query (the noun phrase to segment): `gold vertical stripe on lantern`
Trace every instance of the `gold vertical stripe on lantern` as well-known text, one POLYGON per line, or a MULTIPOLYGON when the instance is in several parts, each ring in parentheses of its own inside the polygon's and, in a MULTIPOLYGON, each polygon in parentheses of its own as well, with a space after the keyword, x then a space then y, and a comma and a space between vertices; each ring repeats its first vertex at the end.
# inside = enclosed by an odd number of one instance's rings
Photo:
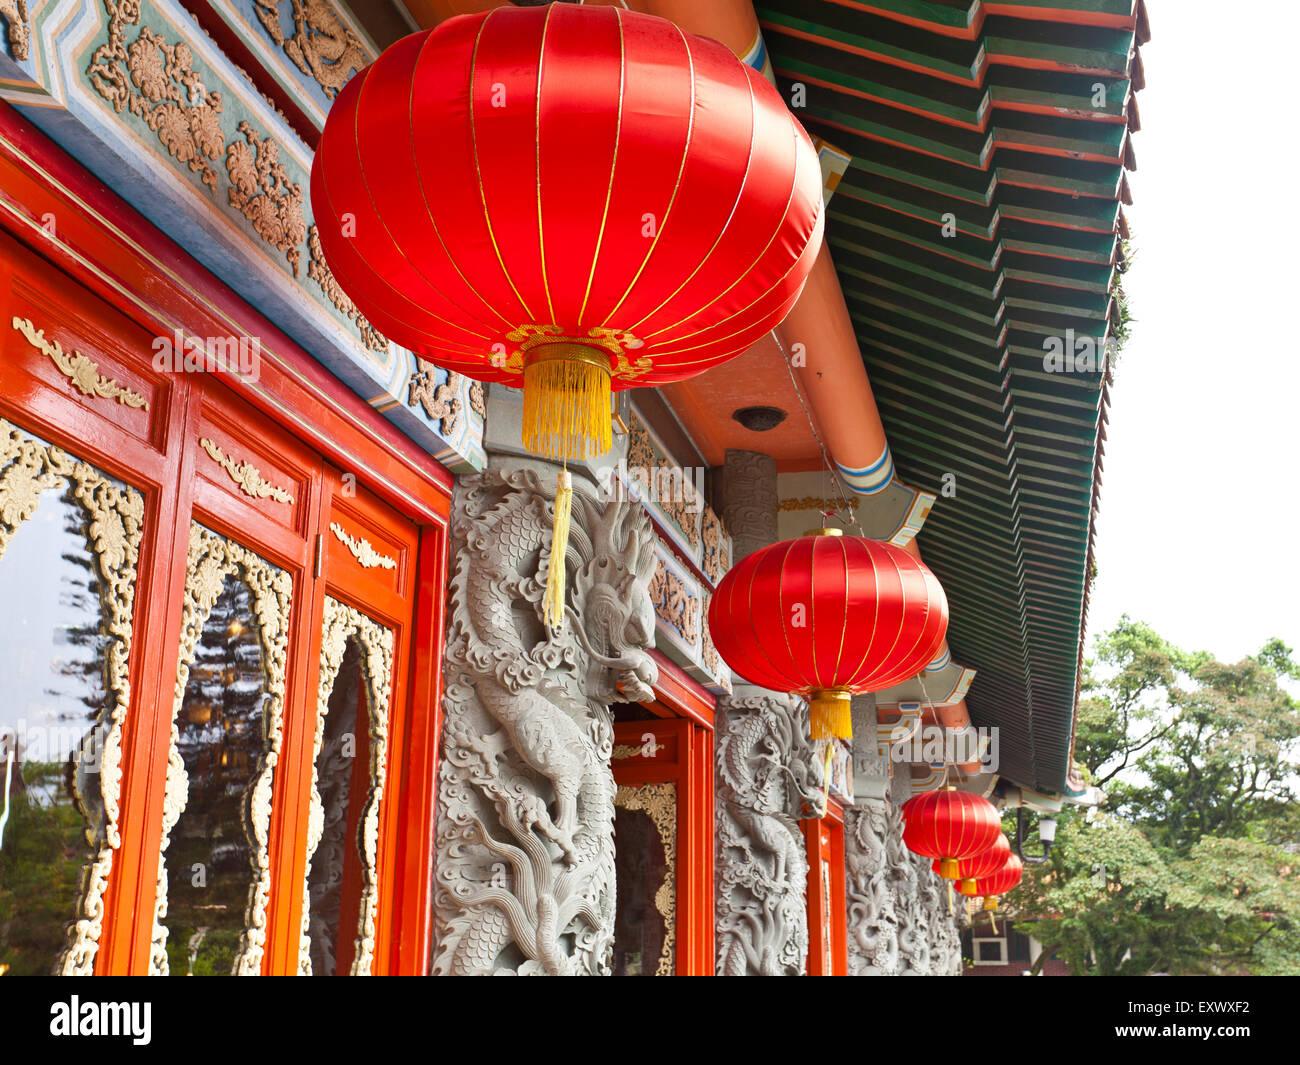
POLYGON ((570 342, 559 342, 537 346, 528 352, 524 369, 522 443, 530 452, 555 460, 586 460, 602 454, 612 447, 611 410, 611 379, 608 353, 601 349, 570 342))

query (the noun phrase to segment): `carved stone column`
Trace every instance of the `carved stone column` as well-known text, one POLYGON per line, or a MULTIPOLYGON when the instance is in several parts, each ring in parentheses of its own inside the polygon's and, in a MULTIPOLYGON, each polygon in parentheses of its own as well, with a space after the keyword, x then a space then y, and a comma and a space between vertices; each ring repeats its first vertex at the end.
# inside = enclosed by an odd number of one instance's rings
POLYGON ((801 699, 739 684, 734 693, 717 704, 716 853, 717 971, 719 975, 793 975, 805 972, 808 943, 806 892, 808 869, 804 839, 796 820, 821 807, 822 767, 808 738, 808 709, 801 699))
POLYGON ((738 561, 760 548, 778 541, 777 520, 778 506, 776 461, 772 457, 756 452, 728 449, 726 455, 722 486, 723 521, 733 540, 733 559, 738 561))
POLYGON ((933 874, 930 861, 911 853, 902 842, 901 803, 911 796, 907 763, 894 763, 888 752, 880 754, 876 746, 874 698, 854 697, 855 783, 857 802, 845 811, 846 891, 849 975, 960 975, 960 905, 949 911, 946 885, 933 874))
POLYGON ((540 606, 550 559, 555 476, 544 464, 501 459, 505 468, 459 479, 454 497, 436 851, 434 973, 608 974, 614 922, 614 866, 611 702, 648 700, 658 671, 646 651, 653 643, 655 621, 647 588, 653 569, 653 533, 642 509, 632 503, 600 503, 590 485, 576 480, 568 556, 568 621, 560 632, 542 625, 540 606))

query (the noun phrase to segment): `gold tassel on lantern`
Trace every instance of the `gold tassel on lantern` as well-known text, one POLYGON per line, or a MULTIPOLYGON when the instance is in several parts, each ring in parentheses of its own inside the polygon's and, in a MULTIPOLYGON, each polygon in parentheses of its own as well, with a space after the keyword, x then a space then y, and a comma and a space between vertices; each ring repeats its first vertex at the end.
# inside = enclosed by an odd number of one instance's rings
POLYGON ((543 602, 543 619, 552 628, 562 628, 565 612, 566 557, 570 526, 573 490, 571 473, 566 468, 560 471, 555 500, 551 553, 543 602))
POLYGON ((538 344, 527 353, 524 370, 522 440, 526 449, 535 454, 555 460, 584 460, 604 454, 612 445, 611 408, 611 380, 609 354, 601 348, 569 342, 538 344))
POLYGON ((851 693, 846 689, 817 689, 810 693, 810 714, 811 736, 813 740, 835 738, 851 740, 852 736, 851 713, 851 693))

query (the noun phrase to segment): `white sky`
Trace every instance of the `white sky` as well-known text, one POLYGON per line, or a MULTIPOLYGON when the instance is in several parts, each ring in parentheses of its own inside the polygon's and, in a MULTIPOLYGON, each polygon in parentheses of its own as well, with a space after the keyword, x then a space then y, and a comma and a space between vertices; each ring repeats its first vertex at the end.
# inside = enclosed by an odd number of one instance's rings
POLYGON ((1300 349, 1296 329, 1300 282, 1296 253, 1299 133, 1289 81, 1297 66, 1300 5, 1292 0, 1250 0, 1235 19, 1210 0, 1150 0, 1153 39, 1142 51, 1148 86, 1137 96, 1143 125, 1134 142, 1139 170, 1129 175, 1135 203, 1127 212, 1137 255, 1125 283, 1136 322, 1116 371, 1098 524, 1097 575, 1090 614, 1089 641, 1128 612, 1186 650, 1206 649, 1225 661, 1237 661, 1276 635, 1300 649, 1300 553, 1297 446, 1300 437, 1300 349))

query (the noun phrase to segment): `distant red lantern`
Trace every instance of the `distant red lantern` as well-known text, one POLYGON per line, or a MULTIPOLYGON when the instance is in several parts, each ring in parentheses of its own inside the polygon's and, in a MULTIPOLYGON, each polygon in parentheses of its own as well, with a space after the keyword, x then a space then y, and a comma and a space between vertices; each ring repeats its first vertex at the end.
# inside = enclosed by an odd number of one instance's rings
MULTIPOLYGON (((992 847, 985 851, 972 857, 959 860, 951 879, 966 883, 973 887, 975 880, 998 872, 1012 853, 1009 841, 1005 834, 999 834, 992 847)), ((943 877, 940 860, 936 859, 932 864, 933 871, 943 877)))
POLYGON ((999 898, 1019 885, 1023 877, 1023 863, 1019 856, 1012 852, 1007 857, 1002 867, 993 873, 975 880, 968 885, 967 881, 959 882, 958 889, 961 894, 971 897, 985 897, 985 910, 993 910, 997 908, 999 898))
POLYGON ((908 848, 921 856, 939 860, 940 874, 948 879, 956 878, 960 860, 973 858, 993 847, 1001 834, 1000 821, 996 808, 982 796, 948 787, 916 796, 903 805, 902 812, 905 820, 903 840, 908 848))
POLYGON ((720 656, 737 675, 758 686, 808 696, 812 705, 812 737, 851 738, 850 695, 882 690, 919 674, 938 652, 946 635, 949 608, 942 588, 929 569, 905 550, 881 541, 842 535, 839 529, 828 529, 759 549, 742 560, 723 577, 712 598, 708 618, 711 638, 720 656))

